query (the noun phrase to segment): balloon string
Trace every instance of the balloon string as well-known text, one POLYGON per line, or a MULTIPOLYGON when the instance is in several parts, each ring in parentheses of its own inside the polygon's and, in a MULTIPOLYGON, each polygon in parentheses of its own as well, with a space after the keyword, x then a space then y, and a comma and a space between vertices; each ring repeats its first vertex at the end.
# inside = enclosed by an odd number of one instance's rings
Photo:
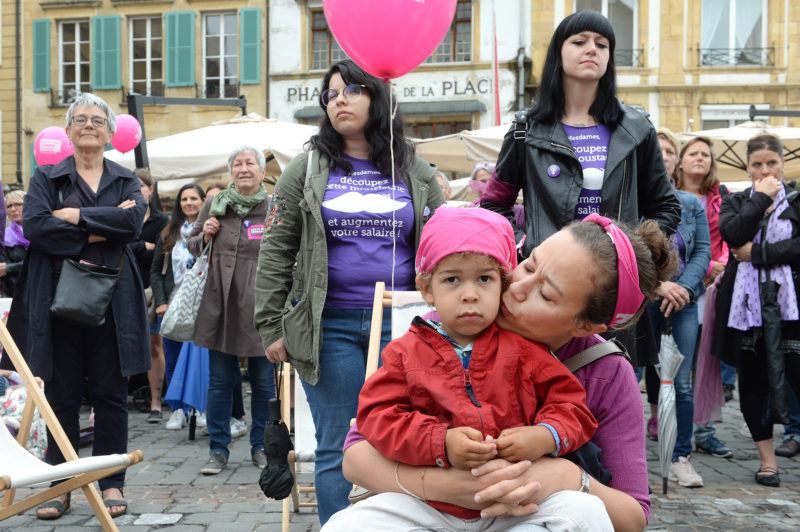
POLYGON ((391 113, 389 126, 390 132, 390 149, 391 167, 392 187, 391 191, 392 203, 392 257, 391 280, 391 290, 394 291, 395 263, 397 231, 396 220, 395 183, 395 166, 393 144, 393 125, 396 113, 396 109, 393 105, 392 100, 392 85, 391 78, 387 80, 389 87, 389 105, 391 113))

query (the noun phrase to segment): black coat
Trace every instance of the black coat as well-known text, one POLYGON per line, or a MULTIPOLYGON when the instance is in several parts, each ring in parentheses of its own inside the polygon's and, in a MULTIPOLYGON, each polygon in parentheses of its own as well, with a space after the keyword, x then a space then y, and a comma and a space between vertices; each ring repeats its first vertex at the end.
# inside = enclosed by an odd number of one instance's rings
POLYGON ((140 184, 134 173, 109 160, 104 160, 104 169, 96 196, 96 207, 82 207, 80 225, 72 225, 53 216, 51 211, 61 207, 58 191, 62 190, 63 198, 68 198, 78 178, 73 157, 68 157, 58 164, 39 167, 31 178, 23 212, 23 231, 30 244, 21 276, 20 287, 12 303, 8 324, 9 329, 34 373, 46 380, 52 379, 52 362, 59 340, 52 337, 50 306, 57 282, 54 271, 60 271, 60 265, 64 258, 79 258, 90 234, 104 236, 110 244, 118 246, 117 257, 124 251, 126 256, 111 302, 117 341, 116 349, 109 345, 110 353, 117 352, 123 377, 146 372, 150 367, 149 340, 146 307, 142 283, 133 253, 127 246, 139 236, 147 206, 140 190, 140 184), (135 199, 136 207, 121 209, 117 207, 125 199, 135 199))
POLYGON ((6 262, 6 276, 0 279, 2 286, 2 297, 13 298, 26 253, 26 247, 20 244, 13 246, 5 246, 0 255, 0 262, 6 262))
MULTIPOLYGON (((768 195, 757 192, 750 197, 751 187, 743 191, 723 197, 719 218, 719 228, 722 238, 730 248, 738 247, 752 240, 758 231, 760 222, 767 208, 772 204, 772 200, 768 195)), ((738 264, 731 251, 716 299, 716 311, 712 349, 712 353, 727 363, 738 367, 743 331, 727 327, 738 264)), ((759 268, 784 264, 788 264, 791 268, 796 294, 800 295, 800 280, 798 279, 800 270, 800 198, 796 197, 779 217, 792 222, 791 238, 779 242, 753 245, 751 249, 751 260, 754 267, 759 268), (762 259, 762 248, 766 246, 766 263, 762 259)), ((783 322, 782 339, 800 339, 800 322, 796 321, 783 322)), ((791 192, 791 188, 784 186, 787 193, 791 192)))
POLYGON ((155 248, 151 250, 146 249, 146 243, 151 243, 155 245, 163 228, 168 224, 169 217, 162 212, 151 209, 150 216, 144 222, 139 238, 129 245, 134 254, 145 288, 149 287, 151 283, 150 278, 150 271, 155 252, 155 248))

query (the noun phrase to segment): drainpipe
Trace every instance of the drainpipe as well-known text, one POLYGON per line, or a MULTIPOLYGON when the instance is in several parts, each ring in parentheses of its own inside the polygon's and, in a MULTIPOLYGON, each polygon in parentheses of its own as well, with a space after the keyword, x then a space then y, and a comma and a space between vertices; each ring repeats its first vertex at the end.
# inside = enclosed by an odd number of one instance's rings
POLYGON ((266 95, 265 104, 265 118, 270 118, 270 38, 271 34, 270 21, 270 1, 266 0, 265 15, 265 26, 266 30, 265 35, 265 91, 266 95))
POLYGON ((15 66, 16 78, 15 82, 16 118, 16 184, 23 187, 22 168, 22 134, 21 111, 21 38, 20 34, 21 26, 21 0, 15 0, 15 66))
POLYGON ((520 10, 518 19, 519 21, 519 45, 517 57, 518 76, 517 95, 517 110, 525 109, 525 70, 524 66, 525 52, 525 41, 524 43, 526 13, 525 8, 526 2, 519 2, 519 6, 520 10))

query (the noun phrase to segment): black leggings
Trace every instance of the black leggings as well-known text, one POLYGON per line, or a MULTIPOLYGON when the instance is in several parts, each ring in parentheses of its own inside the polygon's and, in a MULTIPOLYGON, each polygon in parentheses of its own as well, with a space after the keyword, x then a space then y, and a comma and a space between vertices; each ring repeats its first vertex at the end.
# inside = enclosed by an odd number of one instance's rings
MULTIPOLYGON (((748 350, 741 350, 738 375, 739 383, 740 409, 755 442, 772 439, 773 433, 773 425, 764 423, 764 410, 767 406, 767 398, 769 389, 765 356, 763 352, 763 339, 759 339, 755 346, 755 352, 748 350)), ((800 396, 800 353, 793 352, 785 355, 786 378, 789 382, 794 392, 800 396)))

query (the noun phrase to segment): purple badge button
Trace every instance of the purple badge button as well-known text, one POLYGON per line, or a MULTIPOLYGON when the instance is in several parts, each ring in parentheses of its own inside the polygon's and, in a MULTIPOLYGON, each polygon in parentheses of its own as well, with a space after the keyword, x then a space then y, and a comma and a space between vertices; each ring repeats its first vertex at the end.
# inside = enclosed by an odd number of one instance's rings
POLYGON ((554 178, 560 175, 560 168, 558 165, 552 164, 554 165, 550 165, 547 169, 547 174, 552 178, 554 178))
POLYGON ((251 224, 251 221, 249 220, 245 220, 243 221, 243 225, 245 228, 249 228, 251 224))

